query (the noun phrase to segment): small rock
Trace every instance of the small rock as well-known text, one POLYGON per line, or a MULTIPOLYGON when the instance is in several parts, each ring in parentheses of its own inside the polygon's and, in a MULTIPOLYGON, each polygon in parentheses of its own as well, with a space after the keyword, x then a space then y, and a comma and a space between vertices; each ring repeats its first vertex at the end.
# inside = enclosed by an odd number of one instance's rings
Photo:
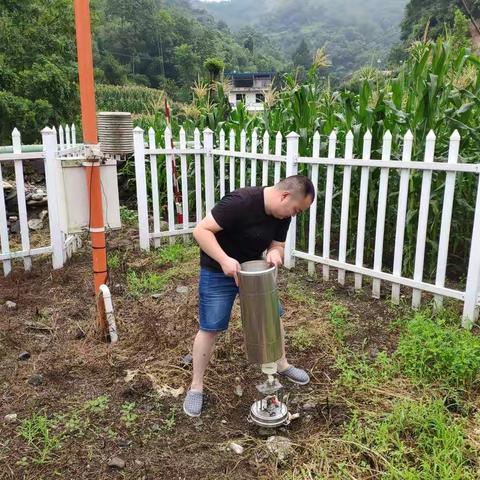
POLYGON ((15 423, 17 420, 17 414, 15 413, 11 414, 8 414, 4 416, 4 418, 5 422, 10 423, 15 423))
POLYGON ((266 442, 268 450, 275 455, 276 455, 279 461, 284 461, 292 451, 292 443, 287 437, 279 436, 270 436, 266 442))
POLYGON ((157 293, 156 294, 152 294, 151 297, 155 299, 157 299, 161 297, 161 294, 157 293))
POLYGON ((176 289, 176 293, 181 294, 188 294, 189 288, 186 286, 178 286, 176 289))
POLYGON ((4 180, 2 180, 3 190, 7 191, 12 190, 14 188, 12 184, 4 180))
POLYGON ((241 397, 243 396, 243 389, 241 385, 240 384, 240 379, 241 378, 237 377, 235 379, 235 385, 234 392, 236 396, 241 397))
POLYGON ((85 338, 86 334, 85 333, 81 328, 77 328, 77 329, 74 334, 74 338, 77 340, 79 340, 85 338))
POLYGON ((193 361, 193 356, 190 354, 188 354, 183 357, 182 356, 181 362, 183 366, 187 366, 191 365, 193 361))
POLYGON ((20 223, 17 219, 17 221, 11 221, 10 224, 10 229, 11 233, 19 233, 20 231, 20 223))
POLYGON ((317 408, 317 404, 312 402, 308 402, 303 405, 303 411, 306 411, 304 412, 315 410, 317 408))
POLYGON ((11 301, 9 301, 9 300, 5 302, 5 305, 7 309, 16 309, 17 305, 15 302, 11 301))
POLYGON ((28 225, 31 230, 41 230, 43 227, 43 221, 40 219, 31 219, 28 221, 28 225))
POLYGON ((123 469, 125 466, 125 460, 124 460, 120 457, 116 457, 118 456, 111 458, 108 463, 108 467, 113 468, 119 469, 123 469))
POLYGON ((204 424, 203 420, 199 419, 194 422, 194 426, 195 430, 199 432, 203 430, 203 426, 204 424))
POLYGON ((227 424, 227 421, 224 419, 222 419, 221 422, 223 424, 227 424))
POLYGON ((46 195, 46 191, 45 193, 42 189, 38 189, 31 195, 32 200, 43 200, 46 195))
POLYGON ((18 356, 18 360, 26 360, 30 358, 30 353, 27 351, 22 351, 18 356))
POLYGON ((126 448, 130 447, 131 443, 132 442, 125 439, 120 439, 116 442, 118 447, 122 448, 126 448))
POLYGON ((44 381, 43 376, 40 374, 33 374, 29 377, 28 382, 28 384, 32 386, 40 386, 44 381))
POLYGON ((244 451, 244 447, 234 442, 231 442, 229 445, 230 450, 239 455, 241 455, 244 451))
POLYGON ((47 216, 48 214, 48 210, 42 210, 39 215, 39 219, 43 221, 47 216))

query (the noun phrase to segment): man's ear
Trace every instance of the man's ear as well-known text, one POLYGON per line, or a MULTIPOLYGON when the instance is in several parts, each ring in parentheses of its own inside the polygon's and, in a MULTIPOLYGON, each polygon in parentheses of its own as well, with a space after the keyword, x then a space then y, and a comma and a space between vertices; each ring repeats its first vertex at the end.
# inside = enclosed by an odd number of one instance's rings
POLYGON ((281 194, 281 199, 282 201, 285 200, 290 196, 290 192, 286 191, 283 191, 281 194))

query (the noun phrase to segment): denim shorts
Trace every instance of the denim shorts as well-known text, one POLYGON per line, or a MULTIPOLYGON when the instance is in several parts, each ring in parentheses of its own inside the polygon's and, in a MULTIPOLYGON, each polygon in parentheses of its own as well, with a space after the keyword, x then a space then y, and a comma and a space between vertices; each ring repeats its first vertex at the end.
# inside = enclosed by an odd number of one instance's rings
MULTIPOLYGON (((233 278, 226 276, 223 272, 219 272, 201 268, 200 274, 199 291, 199 316, 200 330, 210 332, 219 332, 227 330, 231 315, 232 307, 238 293, 238 289, 233 278)), ((279 303, 279 314, 283 315, 283 309, 279 303)))

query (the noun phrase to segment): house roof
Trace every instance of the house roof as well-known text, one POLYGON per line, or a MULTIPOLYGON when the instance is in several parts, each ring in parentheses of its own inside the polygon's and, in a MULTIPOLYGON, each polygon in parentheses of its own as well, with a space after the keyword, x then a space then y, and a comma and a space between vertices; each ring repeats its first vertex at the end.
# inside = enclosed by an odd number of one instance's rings
POLYGON ((245 78, 258 77, 273 77, 275 74, 274 70, 269 72, 265 71, 263 72, 226 72, 224 75, 229 77, 241 79, 245 78))

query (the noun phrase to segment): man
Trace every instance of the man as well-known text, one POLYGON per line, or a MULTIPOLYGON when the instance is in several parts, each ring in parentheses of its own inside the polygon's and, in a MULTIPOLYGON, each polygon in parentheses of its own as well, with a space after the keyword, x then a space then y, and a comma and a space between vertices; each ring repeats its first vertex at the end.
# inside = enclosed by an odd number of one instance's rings
MULTIPOLYGON (((201 249, 201 267, 199 289, 199 319, 200 327, 193 344, 193 376, 190 389, 187 393, 183 407, 186 414, 193 417, 200 416, 203 402, 203 377, 215 344, 217 333, 227 330, 233 304, 238 292, 238 280, 237 273, 240 269, 240 264, 247 261, 259 259, 267 249, 266 260, 276 266, 283 264, 285 242, 291 218, 300 212, 309 208, 315 196, 314 186, 307 177, 295 175, 281 181, 273 187, 250 187, 239 189, 228 194, 215 205, 210 214, 195 227, 193 234, 201 249)), ((286 377, 292 382, 303 385, 309 383, 309 375, 303 370, 290 365, 284 353, 278 364, 278 373, 286 377)))

